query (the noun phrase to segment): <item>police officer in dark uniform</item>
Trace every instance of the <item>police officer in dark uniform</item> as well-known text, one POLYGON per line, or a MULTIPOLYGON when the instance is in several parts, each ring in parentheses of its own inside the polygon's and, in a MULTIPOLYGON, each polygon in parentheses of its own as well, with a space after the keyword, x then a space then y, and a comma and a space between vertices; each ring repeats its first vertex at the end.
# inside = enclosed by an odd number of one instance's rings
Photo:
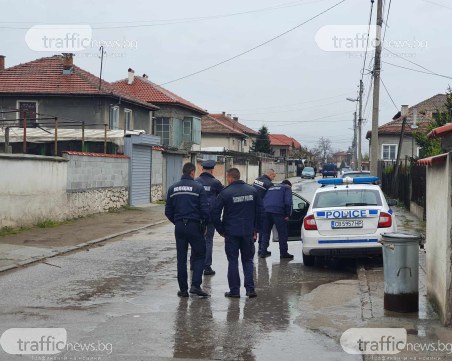
MULTIPOLYGON (((269 188, 273 186, 273 181, 277 175, 273 169, 268 169, 265 174, 255 179, 253 186, 257 191, 262 201, 266 193, 269 188)), ((262 239, 263 234, 260 231, 259 236, 259 247, 258 256, 262 256, 260 249, 261 249, 262 239)), ((267 257, 272 253, 266 250, 264 256, 267 257)), ((264 220, 263 218, 260 221, 261 224, 263 224, 264 220)), ((262 217, 264 218, 264 213, 262 213, 262 217)))
MULTIPOLYGON (((199 177, 195 179, 203 185, 206 192, 209 205, 209 210, 211 211, 213 207, 215 200, 218 195, 224 188, 220 181, 216 179, 213 175, 213 170, 216 164, 215 160, 207 160, 201 163, 203 170, 199 177)), ((213 223, 209 222, 207 225, 207 229, 205 237, 206 241, 206 254, 204 271, 204 275, 215 275, 215 271, 211 268, 212 262, 213 240, 215 229, 213 223)))
POLYGON ((183 174, 180 181, 172 185, 168 190, 165 211, 165 215, 175 226, 175 233, 177 252, 177 275, 179 287, 178 297, 188 297, 190 293, 205 297, 210 295, 201 288, 205 257, 206 248, 204 235, 205 231, 205 225, 209 218, 209 210, 207 196, 203 186, 194 180, 196 166, 192 163, 186 163, 183 167, 183 174), (189 243, 193 256, 193 271, 191 288, 188 293, 187 272, 187 254, 189 243))
POLYGON ((267 253, 267 249, 269 245, 270 235, 274 224, 278 233, 280 253, 280 258, 293 259, 293 255, 288 253, 288 227, 287 223, 292 212, 292 197, 291 182, 285 179, 282 184, 273 186, 269 188, 264 197, 263 204, 265 213, 264 217, 262 242, 260 244, 260 257, 265 258, 267 253))
POLYGON ((236 168, 232 168, 227 171, 227 180, 229 185, 218 195, 212 213, 212 220, 218 233, 225 238, 225 250, 228 261, 228 280, 230 291, 225 293, 226 297, 240 298, 240 279, 238 265, 239 252, 240 251, 244 276, 244 284, 247 297, 256 297, 253 275, 253 261, 255 250, 254 244, 256 237, 256 232, 260 230, 261 225, 260 222, 262 210, 262 202, 256 190, 251 186, 240 180, 240 171, 236 168))

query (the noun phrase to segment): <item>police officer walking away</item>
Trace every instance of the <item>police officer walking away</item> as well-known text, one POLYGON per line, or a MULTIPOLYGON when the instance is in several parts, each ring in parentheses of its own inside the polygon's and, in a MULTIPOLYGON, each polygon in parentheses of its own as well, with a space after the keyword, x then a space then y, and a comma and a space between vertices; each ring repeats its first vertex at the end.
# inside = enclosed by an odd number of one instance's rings
POLYGON ((292 212, 292 193, 291 189, 292 183, 288 180, 284 180, 281 185, 277 185, 269 188, 264 197, 263 204, 265 212, 263 226, 263 235, 259 253, 261 258, 266 258, 268 255, 267 249, 269 245, 270 235, 274 224, 278 233, 280 254, 280 258, 291 259, 295 257, 288 253, 288 227, 287 223, 292 212))
MULTIPOLYGON (((255 179, 253 186, 257 191, 262 201, 266 193, 269 188, 273 186, 273 181, 277 175, 273 169, 268 169, 262 176, 255 179)), ((259 248, 258 255, 261 256, 263 255, 260 251, 261 250, 262 238, 263 235, 261 231, 259 234, 259 248)), ((264 221, 264 214, 262 211, 262 219, 259 221, 262 225, 264 221)), ((263 256, 267 257, 271 255, 271 252, 267 251, 263 256)))
POLYGON ((165 211, 165 215, 175 226, 175 233, 177 253, 177 275, 179 286, 178 297, 188 297, 190 293, 205 297, 210 295, 201 288, 206 249, 204 236, 205 224, 209 218, 209 212, 207 196, 203 186, 194 180, 196 166, 192 163, 186 163, 183 167, 183 174, 180 181, 172 185, 168 190, 165 211), (193 271, 191 288, 188 293, 187 257, 188 245, 190 244, 193 257, 193 271))
POLYGON ((240 298, 240 279, 238 265, 239 252, 240 252, 244 276, 244 284, 247 297, 256 297, 253 275, 253 261, 255 250, 254 244, 257 230, 260 230, 260 222, 262 210, 262 202, 256 190, 251 186, 240 180, 240 171, 236 168, 232 168, 227 171, 226 177, 229 185, 218 195, 212 213, 212 219, 216 229, 221 236, 225 237, 225 250, 228 261, 228 280, 230 291, 225 293, 225 297, 240 298), (223 211, 223 217, 221 217, 223 211))
MULTIPOLYGON (((207 160, 201 163, 203 170, 199 177, 195 179, 203 185, 206 192, 209 206, 209 211, 211 211, 217 196, 224 188, 220 181, 216 179, 213 175, 213 170, 216 164, 215 160, 207 160)), ((204 271, 204 275, 215 275, 215 271, 211 268, 212 262, 213 240, 215 229, 213 223, 209 222, 207 225, 207 230, 205 235, 206 245, 206 253, 204 271)))

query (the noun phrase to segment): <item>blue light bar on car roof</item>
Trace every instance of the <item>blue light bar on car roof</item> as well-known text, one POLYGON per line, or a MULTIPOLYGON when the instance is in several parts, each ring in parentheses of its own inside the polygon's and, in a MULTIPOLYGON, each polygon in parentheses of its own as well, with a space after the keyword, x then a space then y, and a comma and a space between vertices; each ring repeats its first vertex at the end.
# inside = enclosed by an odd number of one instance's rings
POLYGON ((343 178, 323 179, 319 180, 318 183, 324 185, 331 185, 352 184, 373 184, 379 181, 379 178, 374 176, 369 176, 371 177, 358 177, 354 178, 348 177, 343 178))

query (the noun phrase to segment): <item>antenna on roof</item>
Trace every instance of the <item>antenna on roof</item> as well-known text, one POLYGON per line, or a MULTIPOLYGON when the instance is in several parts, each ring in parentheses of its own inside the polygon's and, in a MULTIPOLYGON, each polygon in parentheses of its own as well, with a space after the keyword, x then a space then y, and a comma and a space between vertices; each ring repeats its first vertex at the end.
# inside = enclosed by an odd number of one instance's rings
POLYGON ((102 75, 103 60, 104 52, 104 47, 102 46, 100 46, 99 50, 101 53, 100 57, 101 59, 100 69, 99 84, 99 90, 101 89, 102 75))

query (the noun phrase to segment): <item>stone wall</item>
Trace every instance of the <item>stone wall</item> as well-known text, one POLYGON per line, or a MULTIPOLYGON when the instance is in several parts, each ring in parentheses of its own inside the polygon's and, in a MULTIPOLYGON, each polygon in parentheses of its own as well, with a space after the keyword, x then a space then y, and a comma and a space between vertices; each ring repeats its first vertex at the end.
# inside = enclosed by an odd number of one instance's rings
POLYGON ((164 199, 163 184, 163 173, 164 169, 163 164, 163 155, 161 150, 157 147, 153 147, 152 152, 152 163, 151 168, 152 166, 151 179, 151 202, 155 202, 164 199))

